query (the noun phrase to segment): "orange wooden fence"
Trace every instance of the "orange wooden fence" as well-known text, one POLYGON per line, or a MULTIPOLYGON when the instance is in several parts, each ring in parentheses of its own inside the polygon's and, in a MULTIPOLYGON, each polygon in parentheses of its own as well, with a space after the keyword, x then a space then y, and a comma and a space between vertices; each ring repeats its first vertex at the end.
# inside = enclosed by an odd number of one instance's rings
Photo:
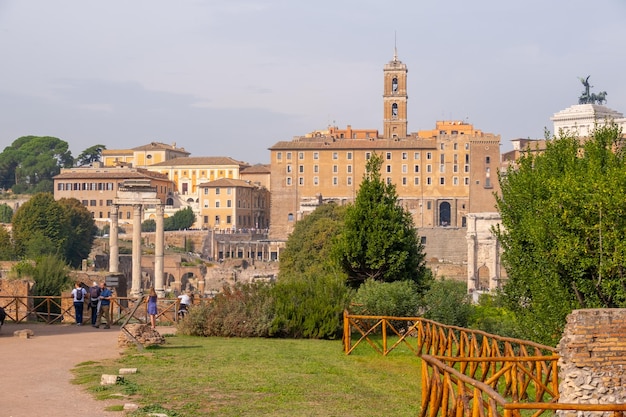
MULTIPOLYGON (((58 296, 0 296, 0 307, 4 308, 7 315, 6 320, 18 323, 32 321, 37 321, 52 324, 63 323, 65 318, 74 316, 73 298, 69 296, 64 297, 58 296)), ((119 324, 125 321, 134 309, 134 304, 138 299, 130 297, 115 297, 111 299, 110 318, 112 323, 119 324)), ((159 307, 157 318, 162 321, 177 322, 179 318, 177 313, 180 305, 178 299, 159 298, 158 303, 159 307)), ((131 317, 130 322, 148 323, 147 307, 147 297, 143 298, 142 304, 131 317)))
POLYGON ((575 404, 559 403, 558 366, 559 357, 555 348, 524 340, 503 337, 476 330, 445 325, 418 317, 404 317, 352 315, 345 311, 344 316, 344 329, 343 340, 345 353, 350 355, 359 344, 368 345, 381 354, 386 356, 399 346, 406 346, 422 359, 422 397, 420 417, 535 417, 561 410, 570 410, 576 412, 606 412, 615 417, 623 417, 626 412, 626 404, 575 404))

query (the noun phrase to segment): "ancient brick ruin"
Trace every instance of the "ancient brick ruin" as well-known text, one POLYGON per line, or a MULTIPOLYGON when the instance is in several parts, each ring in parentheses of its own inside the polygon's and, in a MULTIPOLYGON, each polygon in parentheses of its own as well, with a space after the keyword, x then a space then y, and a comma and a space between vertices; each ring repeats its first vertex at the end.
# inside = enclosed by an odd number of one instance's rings
MULTIPOLYGON (((574 310, 568 317, 562 338, 558 346, 559 359, 560 395, 560 403, 598 404, 622 404, 626 402, 626 375, 625 371, 626 359, 626 309, 587 309, 583 310, 574 310)), ((585 416, 608 416, 613 413, 563 411, 558 414, 563 417, 585 416)))

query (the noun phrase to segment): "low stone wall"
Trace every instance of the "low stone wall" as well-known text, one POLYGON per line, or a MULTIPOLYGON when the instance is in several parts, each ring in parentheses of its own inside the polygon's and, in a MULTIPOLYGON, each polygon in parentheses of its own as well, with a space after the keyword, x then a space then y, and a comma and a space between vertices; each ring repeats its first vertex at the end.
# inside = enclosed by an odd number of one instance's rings
MULTIPOLYGON (((626 402, 626 373, 624 372, 626 364, 626 309, 587 309, 573 311, 568 317, 562 338, 558 346, 559 360, 560 398, 558 402, 584 404, 622 404, 626 402)), ((562 411, 558 414, 563 417, 586 416, 599 416, 608 417, 613 413, 562 411)))
POLYGON ((28 310, 33 309, 33 299, 28 297, 32 295, 32 290, 34 282, 30 280, 18 279, 6 279, 0 278, 0 296, 9 298, 0 298, 0 304, 5 310, 9 317, 16 320, 25 320, 28 316, 28 310), (17 303, 13 302, 16 299, 13 297, 19 297, 17 303))

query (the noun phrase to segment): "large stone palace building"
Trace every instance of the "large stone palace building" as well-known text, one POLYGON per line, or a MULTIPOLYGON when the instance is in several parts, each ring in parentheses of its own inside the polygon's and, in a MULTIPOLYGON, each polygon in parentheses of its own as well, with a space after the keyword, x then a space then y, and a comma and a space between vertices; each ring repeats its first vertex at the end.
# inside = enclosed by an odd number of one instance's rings
POLYGON ((466 228, 468 213, 491 212, 495 210, 494 192, 498 191, 497 173, 500 166, 500 136, 483 132, 463 121, 438 121, 434 129, 408 133, 407 104, 407 66, 395 55, 383 68, 383 134, 373 129, 354 129, 349 125, 345 131, 332 126, 328 129, 274 144, 270 149, 271 165, 271 218, 270 239, 285 240, 293 230, 296 222, 319 205, 329 201, 343 204, 353 201, 365 171, 366 162, 374 152, 383 157, 382 176, 387 182, 395 184, 400 203, 412 213, 415 225, 419 228, 466 228))

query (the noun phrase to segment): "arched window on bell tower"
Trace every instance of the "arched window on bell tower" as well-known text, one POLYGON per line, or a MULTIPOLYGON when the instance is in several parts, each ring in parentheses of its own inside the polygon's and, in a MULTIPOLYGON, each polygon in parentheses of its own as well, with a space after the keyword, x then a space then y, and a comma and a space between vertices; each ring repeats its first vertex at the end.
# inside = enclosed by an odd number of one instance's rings
POLYGON ((396 77, 395 76, 392 80, 392 92, 395 93, 398 91, 398 78, 396 77))
POLYGON ((398 105, 397 103, 393 103, 392 106, 392 118, 397 119, 398 115, 398 105))

